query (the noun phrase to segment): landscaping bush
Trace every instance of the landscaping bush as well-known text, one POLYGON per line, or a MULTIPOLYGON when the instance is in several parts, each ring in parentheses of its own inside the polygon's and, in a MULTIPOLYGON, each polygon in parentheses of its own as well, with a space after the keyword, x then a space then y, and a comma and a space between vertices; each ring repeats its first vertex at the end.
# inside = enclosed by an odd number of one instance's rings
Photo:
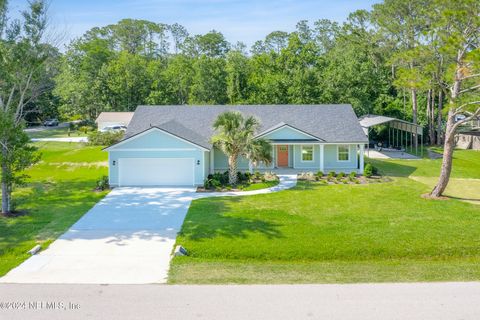
POLYGON ((118 142, 119 141, 123 138, 124 133, 122 132, 103 132, 93 131, 95 132, 91 132, 88 136, 88 145, 108 146, 118 142))
POLYGON ((86 134, 91 131, 92 131, 92 128, 88 126, 80 126, 78 129, 78 131, 83 132, 81 133, 86 134))
POLYGON ((215 178, 211 175, 208 176, 212 178, 207 178, 204 183, 204 188, 207 189, 216 189, 221 188, 222 184, 219 180, 215 178))
POLYGON ((374 173, 374 167, 369 163, 365 165, 364 172, 364 176, 368 178, 372 176, 374 173))
POLYGON ((356 178, 357 175, 356 172, 352 172, 354 171, 350 172, 349 177, 349 178, 353 179, 356 178))
POLYGON ((242 182, 249 181, 250 177, 250 174, 248 173, 243 173, 239 171, 237 173, 237 178, 238 182, 242 182))
POLYGON ((345 173, 343 172, 339 172, 337 176, 337 179, 341 179, 345 177, 345 173))
POLYGON ((97 179, 96 185, 96 189, 102 191, 110 188, 109 183, 109 181, 108 176, 102 176, 102 178, 98 180, 97 179))
POLYGON ((275 173, 271 172, 265 172, 263 178, 264 176, 265 181, 276 181, 278 180, 278 176, 275 173))
POLYGON ((315 174, 314 176, 313 172, 303 172, 299 174, 298 179, 301 180, 306 180, 311 181, 315 180, 315 174))
POLYGON ((316 176, 319 177, 323 177, 324 173, 321 171, 317 171, 316 176))

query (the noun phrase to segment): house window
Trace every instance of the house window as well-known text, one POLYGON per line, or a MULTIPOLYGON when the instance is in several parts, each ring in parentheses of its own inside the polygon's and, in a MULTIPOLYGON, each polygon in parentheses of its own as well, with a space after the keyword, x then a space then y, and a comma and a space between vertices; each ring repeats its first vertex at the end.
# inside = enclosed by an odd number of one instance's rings
POLYGON ((338 161, 349 161, 349 146, 339 145, 338 148, 338 154, 337 152, 338 157, 338 161))
POLYGON ((313 146, 302 146, 301 149, 301 153, 302 161, 313 161, 313 146))

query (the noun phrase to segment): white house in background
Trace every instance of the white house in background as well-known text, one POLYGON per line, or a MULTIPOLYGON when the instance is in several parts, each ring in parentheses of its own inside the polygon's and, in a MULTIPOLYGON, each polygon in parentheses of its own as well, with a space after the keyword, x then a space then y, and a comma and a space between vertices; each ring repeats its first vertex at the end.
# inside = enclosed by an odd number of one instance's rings
MULTIPOLYGON (((218 115, 226 111, 239 111, 246 116, 253 115, 261 121, 261 127, 257 134, 258 138, 268 139, 273 145, 273 164, 259 168, 267 170, 295 169, 299 171, 324 171, 363 172, 364 164, 364 147, 368 140, 353 110, 351 105, 242 105, 238 106, 139 106, 136 110, 123 140, 105 149, 109 154, 109 181, 112 186, 146 186, 167 185, 190 186, 203 184, 208 175, 214 172, 228 170, 227 156, 212 145, 211 138, 215 133, 212 126, 218 115)), ((249 164, 246 159, 239 158, 239 170, 248 170, 249 164)))
POLYGON ((123 125, 128 127, 129 124, 134 114, 134 112, 101 112, 100 114, 95 121, 96 125, 97 123, 98 130, 101 130, 108 126, 117 125, 123 125))

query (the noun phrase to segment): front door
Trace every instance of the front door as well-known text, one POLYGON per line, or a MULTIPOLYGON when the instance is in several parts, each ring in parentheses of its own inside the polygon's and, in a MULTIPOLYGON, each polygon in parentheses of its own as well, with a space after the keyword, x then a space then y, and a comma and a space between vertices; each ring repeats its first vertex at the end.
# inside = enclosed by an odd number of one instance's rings
POLYGON ((289 159, 288 152, 288 146, 286 145, 277 145, 277 166, 280 167, 288 167, 288 157, 289 159))

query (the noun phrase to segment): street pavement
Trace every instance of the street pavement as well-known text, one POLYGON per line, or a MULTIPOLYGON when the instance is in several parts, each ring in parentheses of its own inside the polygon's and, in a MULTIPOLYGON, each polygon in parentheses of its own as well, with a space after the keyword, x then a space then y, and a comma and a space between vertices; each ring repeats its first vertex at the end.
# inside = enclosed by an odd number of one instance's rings
POLYGON ((293 319, 359 320, 364 319, 374 320, 407 319, 432 320, 473 320, 480 319, 480 282, 465 282, 463 283, 417 283, 395 284, 297 285, 246 285, 204 286, 200 285, 188 286, 150 285, 64 285, 0 284, 0 319, 16 320, 57 319, 178 319, 241 320, 248 319, 271 320, 293 319), (11 303, 9 308, 7 302, 17 303, 15 309, 11 303))

